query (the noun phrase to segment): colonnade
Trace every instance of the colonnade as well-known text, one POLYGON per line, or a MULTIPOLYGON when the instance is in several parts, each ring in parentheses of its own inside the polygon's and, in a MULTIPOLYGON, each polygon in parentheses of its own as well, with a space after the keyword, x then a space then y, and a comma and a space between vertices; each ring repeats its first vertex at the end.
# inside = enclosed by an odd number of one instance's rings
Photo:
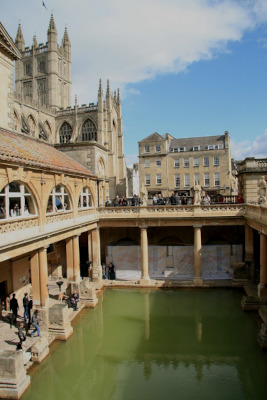
MULTIPOLYGON (((31 253, 30 258, 31 277, 33 301, 34 305, 43 308, 47 308, 49 299, 48 288, 48 274, 47 251, 48 246, 44 246, 31 253)), ((70 237, 65 240, 66 244, 66 272, 68 282, 78 283, 80 279, 80 262, 79 235, 77 234, 70 237)), ((100 237, 99 228, 95 228, 95 229, 88 231, 88 256, 90 256, 92 260, 93 276, 92 275, 93 281, 99 281, 102 277, 100 250, 100 237)))
MULTIPOLYGON (((48 303, 48 277, 47 254, 47 247, 42 247, 31 254, 31 273, 33 297, 35 304, 41 307, 46 307, 48 303)), ((80 278, 79 234, 66 239, 66 268, 68 281, 78 283, 80 278)), ((88 231, 88 251, 92 264, 92 281, 100 281, 102 278, 100 244, 100 234, 99 227, 88 231)), ((203 284, 201 254, 202 250, 201 225, 194 225, 194 282, 195 286, 203 284)), ((265 234, 260 233, 260 282, 258 286, 258 293, 259 297, 266 296, 267 288, 267 238, 265 234)), ((148 226, 143 225, 139 226, 140 231, 141 257, 141 284, 149 283, 150 279, 149 275, 148 254, 148 234, 147 232, 148 226)), ((245 261, 253 267, 254 261, 253 228, 245 225, 245 261)))

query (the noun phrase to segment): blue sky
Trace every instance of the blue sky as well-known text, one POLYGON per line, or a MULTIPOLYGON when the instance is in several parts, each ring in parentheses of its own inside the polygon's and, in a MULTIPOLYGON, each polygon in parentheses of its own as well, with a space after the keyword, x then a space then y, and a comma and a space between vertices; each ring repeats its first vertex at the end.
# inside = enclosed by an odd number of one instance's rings
POLYGON ((14 39, 20 20, 26 44, 31 47, 33 35, 37 36, 38 43, 45 41, 48 24, 52 11, 56 22, 59 44, 67 25, 72 47, 72 86, 73 98, 77 94, 79 104, 89 103, 97 100, 98 80, 102 78, 104 89, 109 78, 112 91, 119 87, 121 92, 124 133, 124 146, 128 166, 138 160, 138 142, 155 131, 161 134, 168 132, 176 138, 196 136, 219 135, 228 129, 231 139, 231 153, 236 160, 250 156, 267 158, 267 0, 75 0, 45 0, 46 8, 42 6, 42 0, 0 0, 1 10, 1 21, 14 39))

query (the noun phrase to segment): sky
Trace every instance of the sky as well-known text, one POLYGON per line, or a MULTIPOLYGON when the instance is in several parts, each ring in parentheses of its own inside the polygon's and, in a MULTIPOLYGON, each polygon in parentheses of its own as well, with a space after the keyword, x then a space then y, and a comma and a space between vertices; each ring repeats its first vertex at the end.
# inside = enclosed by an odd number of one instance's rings
POLYGON ((124 148, 127 165, 138 162, 138 142, 156 131, 162 135, 168 132, 175 138, 221 135, 227 130, 230 134, 232 158, 240 161, 246 157, 267 158, 267 0, 55 0, 0 0, 1 22, 14 40, 20 22, 26 46, 31 46, 34 34, 39 44, 47 42, 47 30, 52 12, 56 25, 60 45, 66 26, 71 41, 72 61, 72 103, 76 94, 79 105, 97 102, 97 92, 100 78, 104 89, 109 78, 111 91, 120 90, 122 105, 124 148))

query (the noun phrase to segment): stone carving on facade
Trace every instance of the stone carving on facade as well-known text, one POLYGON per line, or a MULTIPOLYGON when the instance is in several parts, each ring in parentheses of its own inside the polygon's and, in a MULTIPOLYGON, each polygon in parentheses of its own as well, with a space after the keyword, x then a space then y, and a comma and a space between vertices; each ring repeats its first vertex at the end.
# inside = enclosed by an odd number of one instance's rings
POLYGON ((266 204, 266 183, 264 175, 263 177, 262 175, 258 181, 258 203, 261 204, 266 204))

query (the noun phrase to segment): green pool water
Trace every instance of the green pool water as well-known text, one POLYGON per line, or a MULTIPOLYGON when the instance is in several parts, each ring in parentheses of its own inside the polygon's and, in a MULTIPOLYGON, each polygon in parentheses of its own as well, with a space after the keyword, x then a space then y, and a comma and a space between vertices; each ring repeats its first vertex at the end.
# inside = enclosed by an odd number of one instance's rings
POLYGON ((267 400, 267 353, 260 350, 256 340, 260 327, 260 322, 256 313, 243 313, 240 304, 243 292, 229 289, 160 291, 111 289, 106 291, 100 299, 97 307, 82 312, 75 324, 73 336, 66 342, 57 343, 49 356, 31 375, 31 386, 23 396, 22 400, 49 400, 58 399, 71 400, 173 400, 239 400, 243 399, 258 400, 267 400))

